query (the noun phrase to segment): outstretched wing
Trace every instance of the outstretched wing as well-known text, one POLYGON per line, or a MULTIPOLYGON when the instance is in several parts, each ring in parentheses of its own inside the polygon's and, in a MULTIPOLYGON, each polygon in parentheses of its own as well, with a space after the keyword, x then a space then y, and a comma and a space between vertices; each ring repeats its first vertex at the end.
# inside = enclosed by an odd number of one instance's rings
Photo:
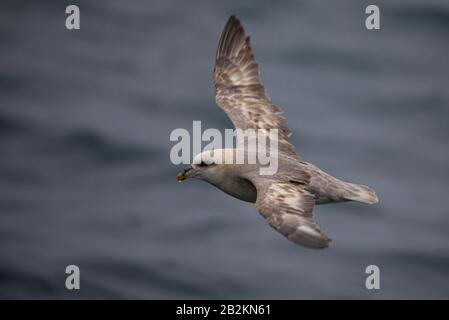
POLYGON ((283 182, 273 182, 269 184, 269 180, 265 180, 256 184, 257 194, 256 208, 271 226, 290 240, 304 246, 319 249, 327 247, 331 239, 324 234, 316 223, 313 216, 313 209, 315 205, 315 201, 313 195, 304 189, 303 185, 283 182))
POLYGON ((216 102, 226 113, 236 127, 243 130, 250 129, 278 129, 278 150, 294 158, 299 160, 299 157, 295 151, 293 145, 289 143, 288 139, 290 135, 285 119, 281 116, 282 112, 280 108, 272 104, 259 78, 259 69, 251 49, 250 40, 245 34, 244 30, 240 22, 235 16, 231 16, 228 21, 221 36, 218 47, 216 57, 216 62, 214 70, 214 79, 216 91, 216 102))

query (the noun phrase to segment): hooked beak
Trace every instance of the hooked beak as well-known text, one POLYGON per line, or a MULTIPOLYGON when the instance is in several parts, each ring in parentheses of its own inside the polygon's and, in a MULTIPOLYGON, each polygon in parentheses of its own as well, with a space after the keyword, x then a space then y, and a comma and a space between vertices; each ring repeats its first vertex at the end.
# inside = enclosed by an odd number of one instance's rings
POLYGON ((185 169, 177 174, 176 178, 178 182, 181 182, 186 179, 189 178, 189 171, 190 173, 193 169, 190 165, 189 167, 185 169))

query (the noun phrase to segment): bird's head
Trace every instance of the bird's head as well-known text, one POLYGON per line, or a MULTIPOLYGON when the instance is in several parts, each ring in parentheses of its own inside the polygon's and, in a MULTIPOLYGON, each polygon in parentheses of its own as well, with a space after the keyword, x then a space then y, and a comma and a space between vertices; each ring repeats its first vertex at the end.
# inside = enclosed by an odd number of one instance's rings
POLYGON ((227 156, 226 154, 233 151, 232 150, 222 149, 217 149, 215 150, 208 150, 201 153, 194 157, 192 164, 182 171, 178 173, 176 177, 179 182, 189 178, 196 178, 204 180, 213 183, 219 182, 224 172, 225 160, 227 156))

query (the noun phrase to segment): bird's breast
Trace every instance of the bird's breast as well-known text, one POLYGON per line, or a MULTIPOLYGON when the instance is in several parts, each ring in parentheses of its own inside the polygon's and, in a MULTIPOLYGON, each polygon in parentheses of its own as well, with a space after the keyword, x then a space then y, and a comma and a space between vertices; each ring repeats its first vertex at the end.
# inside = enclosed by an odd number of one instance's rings
POLYGON ((217 187, 226 193, 234 197, 247 202, 252 202, 252 203, 256 202, 257 196, 257 191, 253 184, 248 180, 244 178, 233 176, 228 176, 215 185, 217 187))

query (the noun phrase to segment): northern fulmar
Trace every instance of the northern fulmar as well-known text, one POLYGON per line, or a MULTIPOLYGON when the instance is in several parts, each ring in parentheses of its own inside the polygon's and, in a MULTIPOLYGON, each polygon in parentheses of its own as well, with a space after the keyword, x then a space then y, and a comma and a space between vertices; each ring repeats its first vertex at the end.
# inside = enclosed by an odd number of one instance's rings
POLYGON ((233 156, 238 151, 234 148, 207 150, 195 156, 191 165, 177 175, 177 180, 182 181, 190 177, 205 180, 225 192, 241 200, 254 203, 257 209, 266 220, 269 225, 293 242, 308 247, 318 249, 328 247, 331 239, 322 232, 314 219, 313 210, 315 204, 349 201, 355 201, 367 204, 374 204, 379 202, 374 190, 366 186, 345 182, 326 173, 314 165, 302 160, 289 141, 290 133, 285 118, 281 116, 282 110, 272 103, 259 79, 259 69, 251 49, 250 38, 246 36, 240 21, 231 15, 222 33, 218 46, 214 70, 215 94, 216 102, 224 111, 237 129, 278 129, 278 171, 272 175, 260 175, 259 165, 225 163, 226 156, 233 156))

